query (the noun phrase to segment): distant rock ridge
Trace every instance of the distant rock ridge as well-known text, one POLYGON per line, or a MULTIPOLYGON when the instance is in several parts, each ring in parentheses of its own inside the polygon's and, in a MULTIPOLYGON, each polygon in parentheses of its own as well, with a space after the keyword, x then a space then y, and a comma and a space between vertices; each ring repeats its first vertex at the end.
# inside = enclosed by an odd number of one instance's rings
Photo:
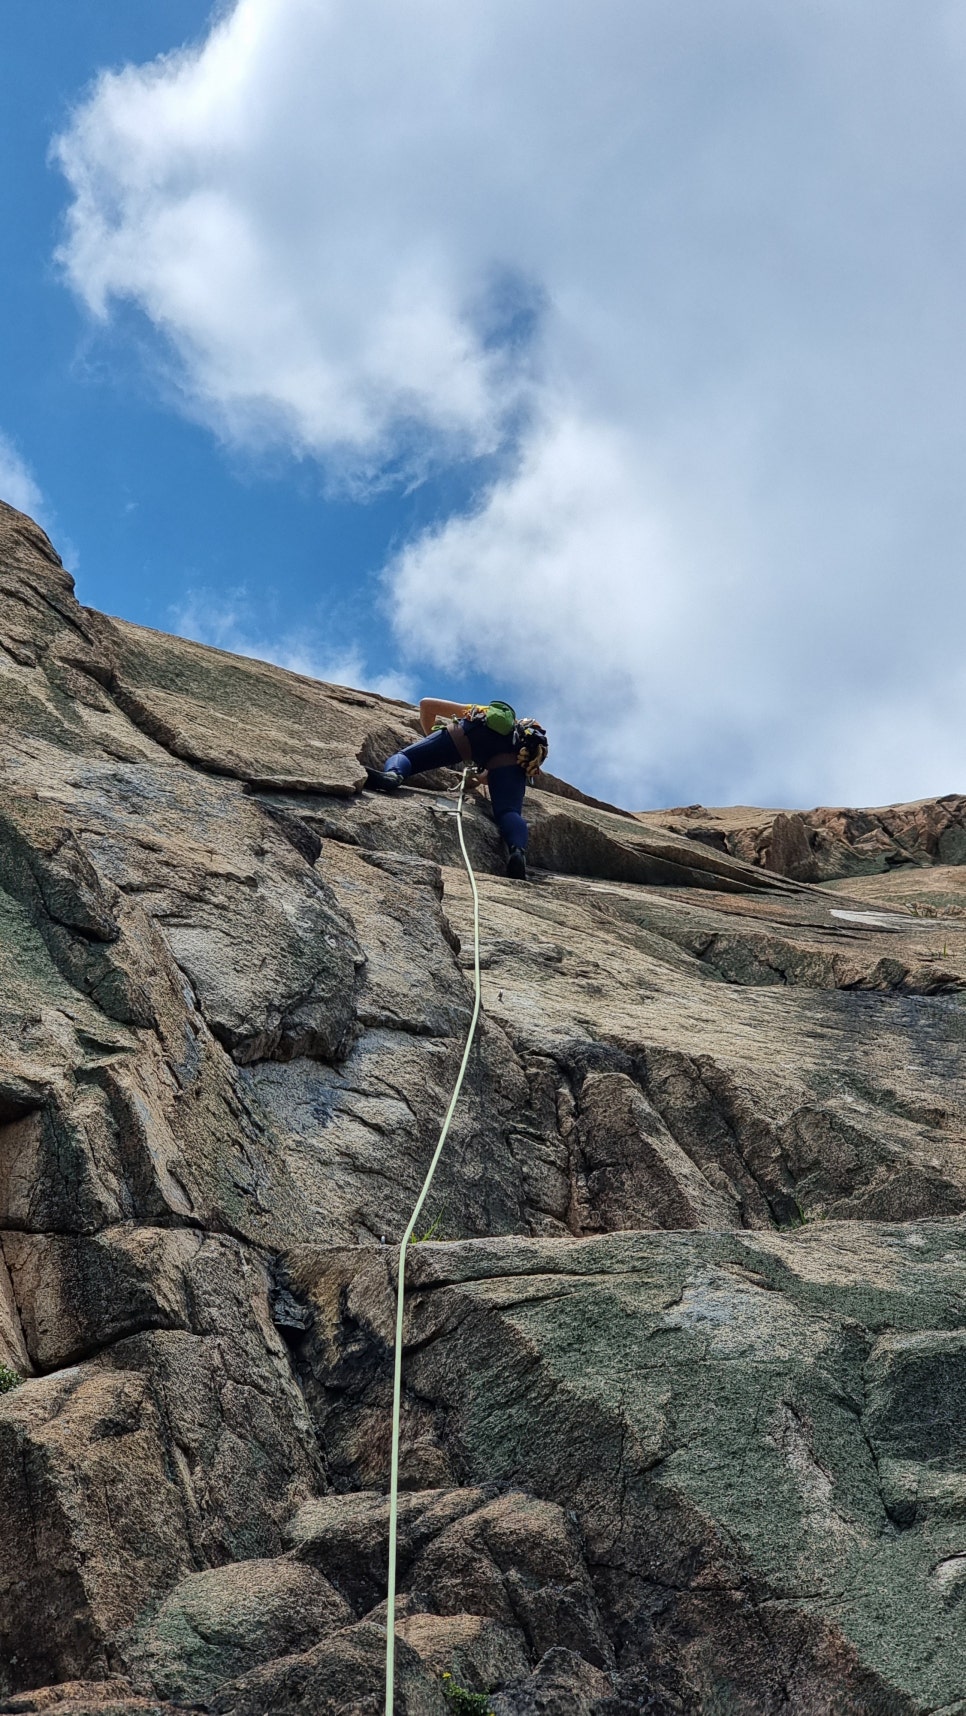
POLYGON ((951 793, 937 799, 928 799, 871 810, 820 808, 809 811, 771 811, 742 807, 711 810, 697 804, 675 810, 638 813, 645 826, 667 828, 694 841, 801 882, 821 882, 883 873, 902 867, 954 866, 966 864, 966 795, 951 793))
MULTIPOLYGON (((480 885, 484 1014, 463 1097, 411 1257, 404 1370, 397 1711, 415 1716, 488 1708, 497 1716, 917 1716, 966 1709, 966 1314, 966 864, 959 843, 963 798, 869 812, 618 811, 550 777, 531 798, 533 882, 507 880, 488 809, 469 805, 464 829, 480 885), (822 856, 862 872, 818 884, 802 871, 822 856)), ((457 1071, 472 1003, 472 900, 439 780, 388 798, 365 791, 365 766, 414 736, 413 708, 130 625, 84 609, 45 534, 21 513, 0 509, 0 1714, 378 1716, 382 1709, 394 1247, 411 1211, 457 1071)))

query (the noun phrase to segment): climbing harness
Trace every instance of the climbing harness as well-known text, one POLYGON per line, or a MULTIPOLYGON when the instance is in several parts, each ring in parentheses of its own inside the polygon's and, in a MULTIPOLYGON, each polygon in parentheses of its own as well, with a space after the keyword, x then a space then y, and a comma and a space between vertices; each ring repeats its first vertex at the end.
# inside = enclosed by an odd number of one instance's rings
POLYGON ((479 899, 476 881, 465 843, 462 818, 467 782, 472 770, 468 767, 463 770, 456 810, 457 827, 462 855, 472 891, 474 920, 474 1004, 460 1068, 434 1153, 420 1193, 401 1241, 398 1261, 392 1421, 386 1637, 386 1691, 385 1716, 393 1716, 398 1483, 405 1272, 407 1249, 442 1153, 463 1085, 481 1009, 479 899))
POLYGON ((508 739, 507 752, 488 757, 487 768, 515 764, 523 769, 528 781, 533 781, 545 762, 549 749, 546 730, 532 717, 518 718, 512 706, 499 699, 486 705, 468 705, 463 716, 436 718, 433 731, 448 731, 463 764, 470 764, 474 755, 469 734, 471 729, 484 727, 508 739))

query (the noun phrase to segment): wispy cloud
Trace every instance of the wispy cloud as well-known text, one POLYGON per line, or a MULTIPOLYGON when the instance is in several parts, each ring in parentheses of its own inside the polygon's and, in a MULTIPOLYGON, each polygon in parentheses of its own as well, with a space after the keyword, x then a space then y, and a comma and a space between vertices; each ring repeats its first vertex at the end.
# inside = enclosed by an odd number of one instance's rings
POLYGON ((43 508, 43 497, 39 486, 25 461, 11 440, 0 431, 0 497, 13 507, 34 517, 38 516, 43 508))
POLYGON ((370 673, 360 652, 353 647, 332 648, 316 629, 306 626, 266 632, 257 604, 244 586, 227 591, 198 587, 169 612, 172 629, 176 634, 229 652, 262 660, 326 683, 371 690, 388 697, 411 700, 414 693, 409 675, 370 673))

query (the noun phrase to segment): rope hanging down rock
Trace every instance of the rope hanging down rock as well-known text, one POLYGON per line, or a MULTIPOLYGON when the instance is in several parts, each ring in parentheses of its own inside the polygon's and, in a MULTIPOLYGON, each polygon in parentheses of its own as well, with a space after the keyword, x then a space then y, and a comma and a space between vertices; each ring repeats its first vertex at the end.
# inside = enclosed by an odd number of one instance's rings
POLYGON ((399 1451, 406 1256, 413 1231, 426 1198, 446 1140, 463 1085, 481 1009, 479 895, 463 832, 463 807, 470 768, 465 768, 462 775, 456 813, 458 834, 463 860, 472 889, 474 921, 474 1004, 462 1059, 453 1092, 443 1122, 436 1147, 420 1193, 401 1241, 398 1261, 392 1421, 386 1635, 386 1691, 385 1716, 393 1716, 394 1697, 395 1617, 399 1451))

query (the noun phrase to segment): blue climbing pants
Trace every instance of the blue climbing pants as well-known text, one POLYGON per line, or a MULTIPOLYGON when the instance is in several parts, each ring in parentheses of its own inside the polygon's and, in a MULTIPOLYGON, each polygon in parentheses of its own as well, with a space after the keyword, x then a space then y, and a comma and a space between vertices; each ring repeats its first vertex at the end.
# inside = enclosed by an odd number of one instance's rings
POLYGON ((526 776, 522 767, 507 765, 497 768, 489 773, 487 782, 495 821, 507 846, 526 849, 528 841, 528 825, 522 814, 522 809, 526 785, 526 776))
MULTIPOLYGON (((488 774, 488 787, 495 821, 507 846, 526 848, 528 839, 528 826, 522 814, 526 777, 523 768, 507 764, 494 770, 488 774)), ((384 770, 397 772, 403 779, 432 769, 462 767, 462 761, 449 731, 441 730, 389 757, 384 766, 384 770)))

